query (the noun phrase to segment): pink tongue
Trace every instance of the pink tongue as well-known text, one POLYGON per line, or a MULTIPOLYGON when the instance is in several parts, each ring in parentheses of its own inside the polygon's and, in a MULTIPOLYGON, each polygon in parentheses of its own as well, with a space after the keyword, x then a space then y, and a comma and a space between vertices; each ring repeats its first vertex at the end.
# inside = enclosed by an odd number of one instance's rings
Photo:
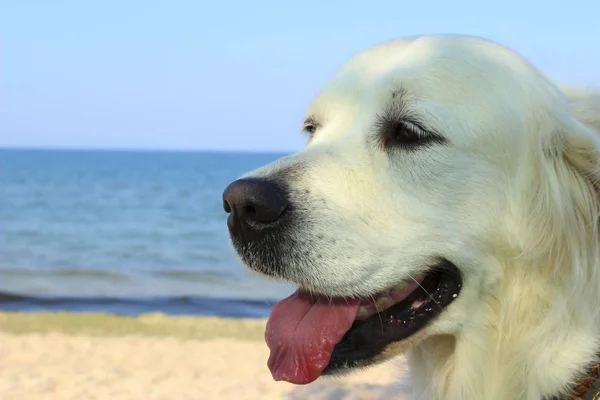
POLYGON ((317 379, 328 364, 335 346, 350 328, 355 319, 361 299, 338 299, 316 298, 305 292, 299 290, 289 297, 279 302, 274 306, 266 327, 265 338, 270 351, 268 365, 273 377, 277 381, 283 380, 296 384, 307 384, 317 379))

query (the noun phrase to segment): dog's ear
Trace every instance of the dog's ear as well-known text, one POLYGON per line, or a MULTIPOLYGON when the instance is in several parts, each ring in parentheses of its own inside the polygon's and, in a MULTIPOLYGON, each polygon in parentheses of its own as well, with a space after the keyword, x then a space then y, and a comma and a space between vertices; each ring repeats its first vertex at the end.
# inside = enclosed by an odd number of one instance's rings
MULTIPOLYGON (((575 262, 573 257, 583 257, 591 249, 597 248, 600 232, 599 218, 600 214, 600 95, 591 91, 579 90, 564 91, 561 87, 570 104, 566 113, 557 115, 559 123, 550 136, 550 141, 545 143, 543 151, 544 155, 542 164, 544 171, 532 186, 535 193, 528 208, 531 235, 536 238, 527 249, 535 257, 548 257, 548 264, 560 267, 575 262)), ((599 272, 586 271, 591 275, 599 272)))
MULTIPOLYGON (((600 214, 600 95, 591 90, 559 87, 568 102, 568 109, 565 109, 561 99, 555 115, 555 125, 549 128, 536 153, 542 157, 532 159, 541 160, 532 181, 528 181, 529 186, 526 197, 523 218, 528 221, 525 238, 522 243, 523 256, 550 268, 549 273, 569 273, 574 271, 562 267, 566 265, 575 265, 593 249, 597 249, 600 241, 600 227, 598 221, 600 214)), ((595 270, 584 269, 588 280, 600 272, 595 270)))

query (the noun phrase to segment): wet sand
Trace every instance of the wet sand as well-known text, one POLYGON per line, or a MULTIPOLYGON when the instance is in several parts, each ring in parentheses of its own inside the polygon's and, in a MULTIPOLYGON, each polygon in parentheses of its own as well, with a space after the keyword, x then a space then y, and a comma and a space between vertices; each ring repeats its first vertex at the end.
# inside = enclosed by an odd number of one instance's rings
POLYGON ((345 399, 349 400, 370 399, 404 399, 398 393, 402 391, 393 383, 405 371, 401 360, 365 370, 347 377, 321 379, 310 385, 299 386, 273 381, 266 365, 268 350, 263 339, 265 320, 224 319, 209 317, 178 317, 150 314, 139 317, 125 317, 103 314, 38 313, 0 313, 0 399, 7 400, 50 399, 102 399, 111 400, 132 399, 199 400, 222 399, 295 399, 345 399))

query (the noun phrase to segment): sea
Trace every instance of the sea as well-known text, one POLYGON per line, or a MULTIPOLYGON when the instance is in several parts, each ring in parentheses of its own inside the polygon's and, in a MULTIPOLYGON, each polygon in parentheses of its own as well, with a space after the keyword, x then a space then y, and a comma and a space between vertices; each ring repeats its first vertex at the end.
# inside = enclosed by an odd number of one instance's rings
POLYGON ((246 172, 285 155, 229 152, 198 152, 0 149, 0 311, 19 311, 105 312, 126 315, 160 312, 172 315, 205 315, 258 318, 266 317, 275 302, 293 292, 291 285, 258 277, 240 263, 229 240, 221 195, 227 184, 246 172))

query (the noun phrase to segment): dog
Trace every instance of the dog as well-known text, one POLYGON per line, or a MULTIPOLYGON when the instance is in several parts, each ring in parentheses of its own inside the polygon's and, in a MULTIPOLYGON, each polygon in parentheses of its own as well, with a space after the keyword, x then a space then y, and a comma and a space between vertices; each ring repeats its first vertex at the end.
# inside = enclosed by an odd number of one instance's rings
POLYGON ((398 39, 376 45, 353 56, 326 82, 306 112, 302 129, 308 137, 305 149, 241 176, 224 190, 223 202, 232 245, 248 268, 268 277, 294 283, 299 290, 274 306, 264 334, 270 350, 268 364, 274 379, 305 385, 322 376, 358 370, 407 354, 411 398, 418 400, 487 400, 600 398, 597 376, 600 348, 600 97, 594 89, 558 85, 512 49, 482 38, 457 35, 425 35, 398 39))

